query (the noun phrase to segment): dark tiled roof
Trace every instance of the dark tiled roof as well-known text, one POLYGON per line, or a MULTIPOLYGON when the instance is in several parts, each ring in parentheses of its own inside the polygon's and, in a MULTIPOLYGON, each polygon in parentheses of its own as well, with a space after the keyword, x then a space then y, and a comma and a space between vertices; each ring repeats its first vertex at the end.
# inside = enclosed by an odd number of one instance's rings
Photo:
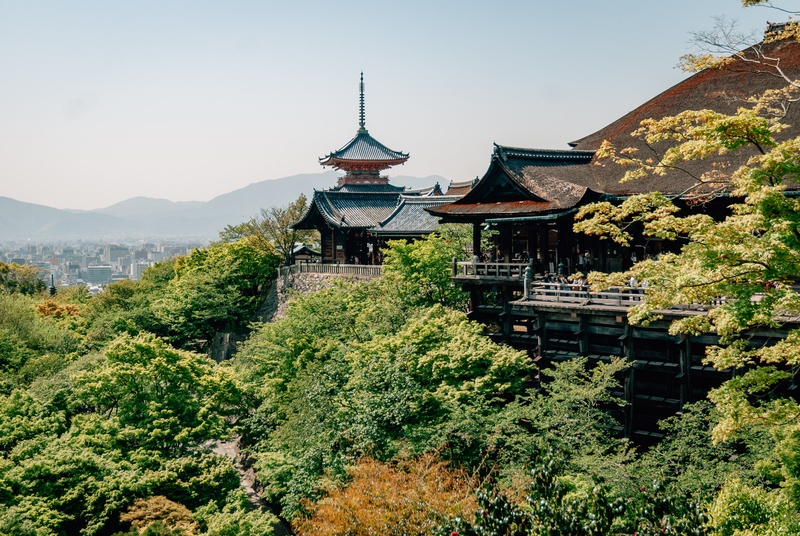
POLYGON ((320 159, 321 164, 326 165, 334 160, 375 161, 395 161, 408 159, 409 155, 405 153, 391 150, 370 136, 366 130, 361 131, 343 147, 337 151, 331 153, 320 159))
POLYGON ((454 182, 453 180, 449 185, 448 189, 444 195, 455 195, 462 196, 467 194, 471 190, 473 186, 479 179, 476 177, 475 179, 468 181, 454 182))
MULTIPOLYGON (((596 150, 604 140, 608 140, 618 149, 633 147, 639 149, 639 155, 646 156, 654 153, 642 141, 632 138, 630 134, 640 126, 641 121, 675 115, 686 110, 710 109, 723 113, 734 113, 748 97, 761 93, 768 89, 782 88, 787 85, 785 81, 773 75, 766 68, 757 73, 753 67, 740 60, 735 60, 723 68, 702 71, 673 86, 602 129, 570 144, 580 150, 596 150)), ((590 170, 594 182, 603 192, 619 195, 658 191, 668 194, 680 194, 695 183, 690 177, 679 171, 668 171, 666 176, 648 177, 620 184, 619 181, 627 169, 607 161, 600 161, 600 165, 592 165, 590 170)), ((800 79, 800 42, 786 40, 761 46, 765 55, 780 59, 780 66, 791 80, 800 79)), ((687 171, 698 176, 713 169, 714 165, 724 161, 727 171, 731 173, 756 154, 756 150, 747 148, 736 152, 681 164, 687 171)), ((796 136, 800 125, 800 107, 792 105, 782 122, 793 127, 775 135, 778 141, 796 136)), ((753 52, 751 48, 742 53, 751 57, 753 52)), ((664 146, 657 143, 656 150, 663 150, 664 146)))
POLYGON ((378 226, 370 230, 378 235, 409 236, 427 234, 437 229, 439 225, 437 218, 424 209, 440 206, 457 200, 458 196, 440 196, 401 196, 400 203, 392 214, 378 226))
POLYGON ((467 194, 454 203, 430 208, 429 213, 456 221, 479 221, 484 218, 505 215, 517 217, 528 216, 572 208, 588 199, 596 199, 599 195, 587 185, 578 182, 592 182, 589 167, 593 151, 556 151, 507 147, 496 145, 489 168, 467 194), (577 181, 569 180, 573 176, 581 179, 577 181))
POLYGON ((403 191, 403 195, 408 196, 412 195, 415 196, 441 196, 444 195, 438 182, 434 185, 421 188, 413 189, 410 188, 403 191))
POLYGON ((291 254, 296 255, 305 254, 313 256, 321 256, 321 253, 317 251, 310 248, 302 243, 297 243, 293 249, 291 254))
POLYGON ((347 228, 368 228, 376 226, 390 216, 397 206, 398 194, 393 192, 381 193, 357 193, 334 191, 320 191, 315 193, 312 205, 327 222, 334 227, 347 228))

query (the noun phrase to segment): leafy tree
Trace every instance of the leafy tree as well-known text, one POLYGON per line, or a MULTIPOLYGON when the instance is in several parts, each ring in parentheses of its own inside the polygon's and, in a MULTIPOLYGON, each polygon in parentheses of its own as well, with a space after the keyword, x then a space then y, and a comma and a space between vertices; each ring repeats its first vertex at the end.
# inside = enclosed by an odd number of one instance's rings
POLYGON ((192 512, 181 504, 171 501, 163 496, 155 496, 145 499, 136 499, 126 512, 120 516, 120 521, 131 524, 138 531, 143 531, 155 523, 162 523, 166 528, 174 530, 179 534, 184 534, 188 535, 196 533, 197 524, 192 516, 192 512))
POLYGON ((300 194, 297 200, 284 207, 273 206, 267 209, 262 208, 260 216, 235 226, 228 225, 220 234, 220 238, 226 242, 242 239, 261 252, 270 253, 276 250, 284 264, 291 264, 293 250, 297 242, 308 242, 316 235, 316 231, 310 230, 298 230, 291 227, 303 217, 308 209, 308 202, 305 194, 300 194))
POLYGON ((462 471, 453 471, 430 453, 418 459, 400 462, 395 466, 368 459, 361 460, 358 465, 348 471, 352 480, 346 487, 337 489, 314 505, 310 517, 297 519, 294 527, 298 534, 326 536, 349 534, 353 536, 386 535, 429 535, 448 518, 463 515, 476 507, 473 490, 477 482, 462 471))
POLYGON ((207 536, 270 536, 280 532, 275 529, 279 522, 278 518, 271 513, 258 510, 252 510, 247 498, 243 491, 241 489, 229 494, 225 503, 221 508, 212 501, 195 511, 195 516, 201 526, 201 533, 207 536))
MULTIPOLYGON (((479 325, 467 322, 464 314, 440 307, 412 308, 399 299, 393 278, 364 284, 344 283, 292 302, 286 318, 259 328, 238 354, 235 363, 250 388, 257 408, 244 424, 246 439, 253 444, 261 480, 266 483, 266 496, 282 503, 284 515, 296 515, 303 499, 320 497, 323 473, 337 480, 345 477, 345 465, 367 454, 381 460, 391 459, 405 448, 419 453, 436 449, 455 419, 462 419, 465 409, 473 407, 478 415, 526 390, 532 365, 524 354, 493 343, 483 336, 479 325)), ((481 453, 473 451, 472 458, 456 460, 460 464, 480 464, 481 453)))
POLYGON ((134 338, 124 335, 109 346, 105 353, 107 361, 96 370, 82 373, 77 377, 76 399, 92 412, 115 416, 119 444, 126 450, 142 449, 159 452, 165 455, 185 455, 205 441, 225 436, 224 417, 239 398, 239 390, 231 375, 225 370, 215 366, 207 357, 173 349, 152 335, 142 335, 134 338))
POLYGON ((585 487, 574 486, 563 472, 564 466, 559 455, 550 451, 537 459, 531 471, 524 506, 513 497, 494 487, 484 487, 477 492, 478 509, 472 522, 462 518, 453 519, 439 528, 438 535, 483 536, 607 536, 614 534, 698 536, 709 533, 706 525, 707 516, 702 506, 663 493, 659 484, 655 485, 651 494, 644 487, 638 502, 619 497, 612 498, 611 489, 596 477, 585 487))
POLYGON ((459 287, 453 285, 451 279, 452 258, 460 258, 463 254, 462 242, 454 240, 449 241, 436 234, 432 234, 423 239, 410 243, 401 240, 388 242, 389 247, 385 252, 383 267, 385 278, 397 278, 400 283, 399 289, 403 300, 414 305, 427 305, 440 304, 457 309, 466 310, 467 296, 459 287))
POLYGON ((20 265, 16 263, 7 264, 0 261, 0 285, 6 293, 12 294, 16 292, 27 295, 31 295, 42 292, 46 289, 46 285, 40 276, 40 272, 38 267, 31 265, 20 265))
POLYGON ((217 244, 205 249, 193 250, 189 256, 177 260, 174 267, 175 277, 169 280, 161 297, 153 302, 154 315, 162 327, 164 337, 176 346, 186 348, 195 347, 198 340, 210 341, 216 332, 228 331, 246 332, 248 324, 263 300, 270 282, 274 276, 278 259, 272 253, 264 253, 242 240, 229 244, 217 244))

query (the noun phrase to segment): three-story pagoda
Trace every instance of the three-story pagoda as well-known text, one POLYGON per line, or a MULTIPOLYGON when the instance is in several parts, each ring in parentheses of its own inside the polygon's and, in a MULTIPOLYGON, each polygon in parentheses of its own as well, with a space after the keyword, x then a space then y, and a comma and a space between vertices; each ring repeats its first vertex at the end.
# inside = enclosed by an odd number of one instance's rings
POLYGON ((296 229, 317 229, 320 235, 322 262, 333 263, 381 264, 381 250, 387 239, 415 239, 426 235, 438 228, 438 220, 425 209, 457 200, 459 196, 443 195, 438 185, 420 190, 410 190, 389 183, 389 177, 380 173, 392 167, 405 163, 410 154, 390 149, 371 136, 365 126, 364 85, 362 72, 360 84, 359 125, 356 136, 340 149, 320 158, 320 164, 346 172, 333 188, 315 192, 308 210, 299 222, 292 226, 296 229))

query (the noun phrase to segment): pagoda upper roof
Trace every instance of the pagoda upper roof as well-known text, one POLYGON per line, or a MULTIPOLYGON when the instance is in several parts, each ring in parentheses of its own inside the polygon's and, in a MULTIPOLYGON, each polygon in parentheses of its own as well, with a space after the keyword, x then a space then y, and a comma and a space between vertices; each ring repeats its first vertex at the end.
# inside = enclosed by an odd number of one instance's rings
POLYGON ((370 135, 365 127, 364 81, 362 71, 360 85, 359 127, 356 136, 341 148, 319 159, 322 166, 331 166, 348 171, 377 171, 388 168, 394 165, 402 164, 409 158, 409 154, 392 150, 379 142, 370 135))
POLYGON ((320 164, 338 167, 347 162, 374 162, 383 164, 387 167, 403 163, 409 158, 409 154, 389 149, 371 136, 366 129, 361 128, 355 137, 339 150, 332 152, 320 159, 320 164))

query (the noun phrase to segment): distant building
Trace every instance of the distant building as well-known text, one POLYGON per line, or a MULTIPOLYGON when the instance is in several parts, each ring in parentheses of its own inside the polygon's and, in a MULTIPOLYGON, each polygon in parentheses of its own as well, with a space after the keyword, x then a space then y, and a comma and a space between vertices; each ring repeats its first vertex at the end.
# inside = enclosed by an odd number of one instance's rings
POLYGON ((113 273, 111 265, 96 265, 87 267, 87 281, 94 284, 111 283, 113 273))
POLYGON ((130 279, 136 281, 140 280, 142 273, 148 266, 148 264, 139 262, 133 262, 130 266, 130 279))
POLYGON ((117 261, 121 257, 129 255, 131 253, 127 247, 109 244, 105 249, 105 256, 104 261, 109 264, 117 261))

